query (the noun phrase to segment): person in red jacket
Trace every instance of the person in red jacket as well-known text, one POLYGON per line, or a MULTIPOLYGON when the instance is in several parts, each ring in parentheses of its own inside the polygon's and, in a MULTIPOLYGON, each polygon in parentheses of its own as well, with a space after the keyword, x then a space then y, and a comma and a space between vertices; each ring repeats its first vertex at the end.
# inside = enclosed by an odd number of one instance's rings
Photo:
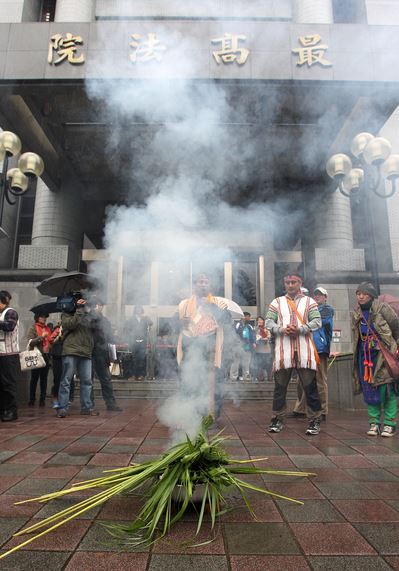
POLYGON ((34 406, 36 398, 36 393, 38 381, 40 380, 40 393, 39 406, 44 407, 47 389, 47 380, 50 366, 49 351, 52 343, 58 333, 57 329, 53 334, 46 322, 48 315, 46 314, 35 314, 34 318, 34 322, 28 331, 27 336, 29 343, 29 348, 38 347, 42 354, 46 362, 46 366, 42 368, 32 370, 31 373, 29 406, 34 406))

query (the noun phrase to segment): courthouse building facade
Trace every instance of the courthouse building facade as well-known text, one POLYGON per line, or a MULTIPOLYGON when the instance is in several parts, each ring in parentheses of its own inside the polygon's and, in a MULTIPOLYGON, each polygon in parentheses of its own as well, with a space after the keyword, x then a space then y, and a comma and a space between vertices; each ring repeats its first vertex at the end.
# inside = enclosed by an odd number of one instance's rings
MULTIPOLYGON (((281 276, 287 268, 303 270, 307 287, 322 284, 330 292, 329 302, 337 309, 335 350, 351 350, 348 321, 356 284, 372 276, 372 250, 365 220, 373 218, 381 291, 399 295, 399 193, 387 200, 375 198, 366 212, 362 200, 350 200, 337 191, 325 171, 326 159, 335 152, 348 152, 354 134, 365 131, 389 137, 394 152, 398 152, 399 68, 396 62, 399 45, 399 5, 394 0, 224 0, 208 2, 189 0, 13 0, 0 0, 0 128, 17 133, 24 149, 39 153, 46 167, 34 190, 23 196, 14 207, 6 204, 2 223, 4 234, 0 241, 0 273, 2 286, 13 292, 15 304, 25 321, 30 319, 28 308, 40 296, 34 288, 42 279, 60 270, 89 269, 94 262, 103 263, 107 281, 107 311, 112 320, 123 321, 140 302, 155 321, 170 318, 177 306, 173 291, 189 284, 195 261, 187 258, 185 275, 176 277, 174 261, 137 258, 138 272, 148 275, 146 290, 136 297, 129 288, 129 274, 122 256, 109 257, 102 242, 105 211, 109 204, 126 204, 126 193, 115 165, 128 161, 135 148, 120 149, 120 162, 110 156, 104 141, 110 128, 100 102, 88 98, 84 84, 92 79, 137 82, 151 81, 151 67, 167 59, 168 42, 178 37, 185 49, 184 66, 177 57, 169 79, 193 82, 218 82, 232 101, 247 102, 245 124, 230 125, 228 129, 251 129, 263 153, 255 160, 256 175, 247 187, 234 189, 232 203, 246 206, 263 194, 264 204, 284 197, 286 208, 281 220, 289 228, 303 202, 313 204, 313 219, 302 219, 285 238, 259 226, 244 233, 223 231, 214 235, 215 242, 223 242, 235 255, 221 264, 219 294, 231 297, 254 314, 264 313, 266 303, 281 291, 281 276), (195 64, 191 70, 185 63, 190 57, 195 64), (113 67, 101 65, 112 57, 113 67), (278 102, 270 112, 270 101, 278 102)), ((130 141, 146 138, 151 123, 128 126, 130 141)))

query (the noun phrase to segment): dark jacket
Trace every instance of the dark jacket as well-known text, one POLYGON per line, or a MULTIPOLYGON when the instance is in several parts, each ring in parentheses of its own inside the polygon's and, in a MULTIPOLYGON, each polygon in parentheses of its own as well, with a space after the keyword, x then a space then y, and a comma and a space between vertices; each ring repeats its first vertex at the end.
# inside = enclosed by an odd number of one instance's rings
POLYGON ((63 341, 62 356, 68 356, 66 355, 90 358, 91 360, 94 345, 93 336, 93 317, 82 308, 78 308, 73 314, 63 312, 61 316, 61 322, 63 330, 63 341))
POLYGON ((112 344, 115 342, 114 340, 111 323, 106 317, 99 313, 95 312, 93 314, 92 329, 93 329, 94 351, 108 351, 108 344, 112 344))
POLYGON ((330 305, 326 304, 320 304, 318 307, 322 320, 322 327, 319 329, 313 332, 313 339, 318 353, 323 354, 330 355, 330 348, 332 337, 333 325, 334 309, 330 305))
MULTIPOLYGON (((398 347, 399 341, 399 321, 398 317, 394 311, 388 304, 375 299, 372 304, 370 310, 371 321, 378 336, 385 345, 391 352, 395 353, 398 347)), ((353 378, 354 386, 354 393, 359 395, 362 391, 359 377, 358 362, 358 348, 360 336, 359 326, 362 316, 358 307, 353 311, 352 318, 352 326, 354 346, 353 378)), ((373 375, 372 385, 376 386, 394 382, 387 368, 381 350, 379 353, 373 375)))

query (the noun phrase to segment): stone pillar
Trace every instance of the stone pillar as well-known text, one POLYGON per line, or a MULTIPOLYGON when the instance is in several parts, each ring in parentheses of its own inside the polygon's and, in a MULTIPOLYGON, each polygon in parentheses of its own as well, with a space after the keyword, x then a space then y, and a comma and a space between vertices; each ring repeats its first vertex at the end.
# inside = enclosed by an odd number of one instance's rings
POLYGON ((328 24, 333 23, 333 17, 332 0, 293 0, 293 20, 297 23, 321 23, 328 24))
POLYGON ((56 193, 49 190, 40 178, 37 185, 32 234, 32 246, 20 246, 18 267, 26 269, 63 269, 70 270, 77 269, 80 258, 82 239, 82 221, 81 217, 82 207, 82 200, 77 191, 75 183, 66 181, 62 185, 60 191, 56 193))
POLYGON ((354 249, 353 244, 353 238, 351 212, 350 199, 341 194, 338 189, 335 192, 325 198, 321 203, 317 219, 317 229, 315 244, 315 265, 318 272, 329 272, 342 271, 353 272, 365 270, 365 258, 363 249, 354 249))
POLYGON ((349 249, 353 248, 353 238, 350 199, 341 194, 338 189, 326 200, 328 206, 321 209, 325 213, 320 216, 319 223, 317 246, 323 248, 349 249))
POLYGON ((89 22, 93 21, 94 14, 95 0, 57 0, 55 16, 55 22, 89 22))

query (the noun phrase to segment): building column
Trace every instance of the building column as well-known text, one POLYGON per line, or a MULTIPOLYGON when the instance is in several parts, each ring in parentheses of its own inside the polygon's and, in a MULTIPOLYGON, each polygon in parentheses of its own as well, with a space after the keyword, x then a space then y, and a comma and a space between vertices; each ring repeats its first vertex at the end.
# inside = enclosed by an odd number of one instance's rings
POLYGON ((350 199, 341 194, 338 189, 321 202, 321 206, 318 212, 315 245, 315 263, 316 271, 320 272, 365 271, 365 258, 363 249, 354 249, 350 199))
POLYGON ((32 246, 20 246, 18 267, 22 269, 59 269, 72 270, 78 268, 80 259, 82 240, 82 201, 73 182, 63 181, 60 191, 56 193, 49 190, 42 180, 38 178, 36 194, 32 233, 32 246))
POLYGON ((328 24, 333 23, 333 17, 332 0, 293 0, 293 20, 297 23, 321 23, 328 24))
POLYGON ((353 238, 350 199, 346 197, 337 189, 331 196, 326 199, 327 207, 321 209, 325 213, 320 216, 318 238, 317 243, 318 247, 323 248, 349 249, 353 248, 353 238))
POLYGON ((55 16, 55 22, 89 22, 93 21, 95 10, 95 0, 57 0, 55 16))

